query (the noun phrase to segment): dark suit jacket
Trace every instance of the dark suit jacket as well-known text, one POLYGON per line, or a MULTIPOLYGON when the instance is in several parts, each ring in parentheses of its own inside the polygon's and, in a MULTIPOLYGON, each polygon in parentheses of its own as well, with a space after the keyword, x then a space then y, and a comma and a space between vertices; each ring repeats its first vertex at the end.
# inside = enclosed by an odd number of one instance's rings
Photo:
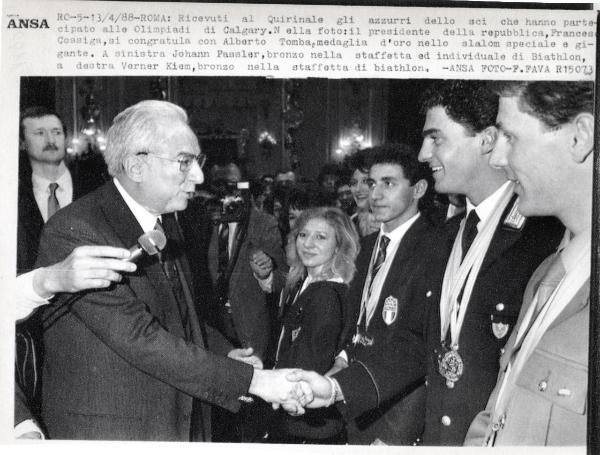
MULTIPOLYGON (((231 275, 229 286, 229 296, 233 320, 240 344, 244 347, 252 347, 257 355, 263 358, 268 347, 272 322, 271 312, 267 305, 266 295, 255 278, 249 263, 249 255, 251 248, 261 249, 273 259, 276 272, 281 271, 285 266, 284 254, 281 243, 281 239, 276 220, 270 215, 251 209, 246 236, 240 246, 239 253, 231 275)), ((191 207, 182 216, 184 232, 187 238, 188 244, 193 243, 192 247, 195 256, 192 261, 192 267, 199 282, 197 287, 199 294, 205 298, 202 311, 209 321, 214 319, 222 309, 218 307, 215 291, 218 266, 218 226, 210 223, 207 216, 202 216, 201 209, 195 209, 196 213, 189 213, 195 208, 191 207)), ((276 281, 282 281, 275 279, 274 288, 278 287, 276 281)), ((276 278, 280 277, 281 273, 276 273, 276 278)), ((219 326, 218 321, 214 321, 214 325, 219 326)), ((239 233, 240 224, 235 232, 239 233)))
MULTIPOLYGON (((208 352, 204 348, 202 328, 190 299, 184 301, 189 317, 184 327, 177 300, 156 257, 140 262, 137 272, 107 290, 89 291, 77 294, 74 299, 69 295, 60 296, 44 312, 44 341, 46 346, 42 414, 51 438, 60 439, 170 440, 187 441, 197 424, 192 404, 194 397, 235 411, 239 408, 238 397, 247 391, 252 377, 252 367, 208 352)), ((44 227, 37 266, 45 266, 61 260, 76 246, 87 244, 105 244, 130 248, 142 233, 142 229, 113 184, 110 182, 55 214, 44 227)), ((184 257, 180 255, 184 275, 191 280, 184 257)), ((203 435, 192 434, 193 439, 203 435)))
MULTIPOLYGON (((382 289, 376 309, 368 329, 368 335, 374 339, 374 345, 368 346, 347 344, 346 348, 351 362, 360 362, 374 351, 394 355, 393 346, 393 336, 399 325, 405 324, 409 321, 421 321, 423 316, 422 308, 411 308, 411 303, 415 298, 415 280, 419 275, 427 257, 427 252, 435 242, 435 228, 427 218, 421 215, 406 232, 397 250, 382 289), (383 313, 384 301, 391 296, 397 303, 397 317, 388 325, 384 320, 383 313)), ((370 444, 376 437, 388 444, 400 445, 411 444, 420 437, 423 429, 425 409, 425 391, 423 379, 417 379, 402 392, 382 403, 377 409, 361 415, 356 421, 356 427, 350 426, 348 437, 351 444, 370 444)), ((349 297, 352 307, 352 325, 346 332, 355 333, 360 310, 361 298, 373 249, 376 244, 378 233, 374 233, 361 240, 361 251, 357 260, 357 273, 351 285, 349 297)), ((351 386, 359 388, 359 383, 351 386)), ((352 337, 347 335, 346 341, 352 337)))
POLYGON ((453 388, 448 388, 443 377, 438 373, 438 357, 441 352, 439 305, 443 277, 450 249, 458 228, 458 220, 452 221, 439 235, 439 240, 431 246, 436 249, 418 278, 416 296, 412 303, 415 312, 426 311, 421 321, 409 321, 394 333, 394 348, 386 353, 374 352, 353 368, 349 368, 336 375, 349 405, 343 410, 351 416, 379 406, 386 398, 393 396, 417 380, 426 376, 427 392, 425 429, 423 443, 430 445, 461 445, 471 422, 476 414, 483 409, 496 382, 500 355, 518 316, 524 290, 530 276, 543 259, 556 248, 562 236, 563 228, 555 219, 528 218, 521 230, 513 229, 503 223, 516 198, 513 198, 502 217, 492 239, 473 290, 461 332, 459 352, 464 362, 464 372, 453 388), (499 338, 493 332, 493 323, 509 324, 505 335, 499 338), (352 383, 361 384, 360 392, 352 383))

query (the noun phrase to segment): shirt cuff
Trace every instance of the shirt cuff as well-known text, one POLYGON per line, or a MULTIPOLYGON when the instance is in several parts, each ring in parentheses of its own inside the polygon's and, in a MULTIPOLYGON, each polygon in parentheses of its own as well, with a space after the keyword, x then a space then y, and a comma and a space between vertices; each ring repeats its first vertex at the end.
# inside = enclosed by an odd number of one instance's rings
POLYGON ((345 402, 346 403, 344 396, 339 383, 335 378, 330 378, 332 383, 333 383, 335 392, 334 395, 334 402, 341 401, 345 402))
POLYGON ((336 358, 342 358, 347 364, 348 362, 348 355, 346 351, 344 350, 341 351, 341 352, 337 354, 336 358))
POLYGON ((259 278, 255 273, 254 276, 258 282, 259 285, 262 290, 267 293, 271 293, 272 292, 273 282, 273 273, 270 273, 268 277, 264 279, 259 278))
POLYGON ((41 439, 46 439, 41 429, 33 419, 29 419, 24 421, 23 421, 18 424, 14 427, 14 432, 13 432, 15 439, 16 439, 27 433, 34 432, 41 434, 41 439))
POLYGON ((49 303, 49 301, 53 296, 48 299, 45 299, 36 293, 33 286, 33 279, 37 269, 36 269, 21 275, 17 276, 16 283, 17 290, 16 295, 17 296, 16 303, 16 313, 15 318, 18 320, 28 317, 38 307, 49 303))

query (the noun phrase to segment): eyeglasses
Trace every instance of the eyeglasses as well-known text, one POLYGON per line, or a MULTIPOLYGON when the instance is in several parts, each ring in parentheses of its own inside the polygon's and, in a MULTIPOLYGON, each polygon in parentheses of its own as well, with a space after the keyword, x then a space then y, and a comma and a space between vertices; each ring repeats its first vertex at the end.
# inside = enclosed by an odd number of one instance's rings
POLYGON ((161 156, 153 153, 147 152, 139 152, 135 155, 151 155, 157 158, 173 162, 179 163, 179 168, 180 172, 184 173, 189 172, 195 160, 198 164, 201 169, 206 161, 206 155, 202 154, 195 155, 189 154, 183 154, 177 158, 170 158, 161 156))

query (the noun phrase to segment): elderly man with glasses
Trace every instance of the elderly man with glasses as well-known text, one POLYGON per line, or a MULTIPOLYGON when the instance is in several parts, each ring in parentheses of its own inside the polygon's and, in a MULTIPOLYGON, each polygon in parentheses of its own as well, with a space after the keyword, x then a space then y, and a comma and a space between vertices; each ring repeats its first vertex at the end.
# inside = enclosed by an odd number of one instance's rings
POLYGON ((196 186, 205 179, 201 167, 204 160, 197 139, 187 122, 187 115, 179 106, 163 101, 143 101, 117 114, 107 135, 107 146, 104 156, 112 181, 58 213, 47 224, 42 235, 38 266, 49 265, 63 259, 77 246, 85 244, 103 244, 127 248, 134 244, 143 232, 155 229, 163 230, 169 241, 159 257, 146 257, 139 262, 137 271, 109 288, 86 291, 73 296, 59 295, 44 311, 46 359, 43 375, 42 415, 51 439, 158 440, 210 440, 208 403, 236 411, 249 392, 271 402, 283 402, 292 396, 292 387, 284 378, 286 372, 260 371, 260 361, 252 355, 251 348, 212 353, 206 350, 206 336, 214 336, 197 316, 188 263, 181 247, 182 237, 173 212, 184 210, 196 186))

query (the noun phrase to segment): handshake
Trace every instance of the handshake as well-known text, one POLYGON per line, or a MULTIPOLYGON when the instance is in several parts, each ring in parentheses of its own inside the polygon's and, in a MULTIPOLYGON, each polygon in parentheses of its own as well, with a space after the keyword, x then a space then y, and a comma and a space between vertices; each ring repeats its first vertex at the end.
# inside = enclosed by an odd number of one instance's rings
POLYGON ((251 354, 251 348, 243 350, 235 350, 229 353, 229 357, 251 364, 254 368, 254 374, 248 392, 272 404, 273 410, 281 407, 290 414, 295 416, 304 414, 306 408, 319 408, 331 406, 334 402, 343 399, 337 394, 334 380, 326 376, 321 375, 313 371, 307 371, 299 369, 285 369, 263 370, 261 360, 251 354))

